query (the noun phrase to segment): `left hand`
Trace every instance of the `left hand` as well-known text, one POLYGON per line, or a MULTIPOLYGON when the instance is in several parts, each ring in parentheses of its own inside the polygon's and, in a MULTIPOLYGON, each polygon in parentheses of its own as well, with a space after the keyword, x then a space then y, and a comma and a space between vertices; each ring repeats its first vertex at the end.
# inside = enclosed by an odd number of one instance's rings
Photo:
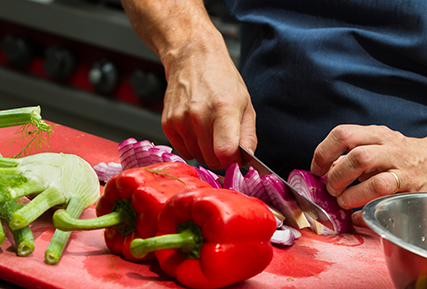
MULTIPOLYGON (((399 192, 414 192, 427 191, 427 138, 417 138, 407 137, 384 126, 341 125, 333 129, 330 133, 316 148, 311 165, 311 170, 314 175, 327 177, 327 189, 330 194, 337 197, 337 201, 342 208, 349 209, 360 207, 372 200, 382 196, 389 195, 399 192), (359 184, 349 187, 355 180, 359 180, 359 184), (396 175, 398 179, 392 173, 396 175)), ((355 225, 364 225, 360 210, 354 214, 352 218, 355 225)))

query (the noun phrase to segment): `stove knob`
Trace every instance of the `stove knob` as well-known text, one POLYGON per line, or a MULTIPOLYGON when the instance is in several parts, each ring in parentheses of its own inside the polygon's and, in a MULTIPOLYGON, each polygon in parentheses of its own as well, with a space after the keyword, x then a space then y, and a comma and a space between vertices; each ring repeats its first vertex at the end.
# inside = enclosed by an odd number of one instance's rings
POLYGON ((72 51, 66 48, 62 47, 54 46, 56 47, 50 47, 45 50, 45 61, 43 67, 45 71, 50 77, 58 79, 62 79, 67 77, 71 75, 75 68, 76 64, 76 58, 72 51))
POLYGON ((1 48, 7 60, 12 64, 16 66, 22 67, 28 65, 34 56, 35 46, 30 40, 23 38, 11 35, 7 35, 1 43, 1 48))
POLYGON ((133 87, 135 92, 138 97, 146 101, 151 102, 156 102, 161 101, 161 97, 162 97, 166 89, 166 82, 163 78, 156 74, 148 71, 136 70, 131 77, 130 82, 131 86, 133 87))
POLYGON ((108 93, 114 90, 118 83, 119 79, 119 74, 117 66, 111 61, 106 59, 102 59, 94 63, 88 75, 88 81, 93 85, 94 85, 97 91, 103 93, 108 93))

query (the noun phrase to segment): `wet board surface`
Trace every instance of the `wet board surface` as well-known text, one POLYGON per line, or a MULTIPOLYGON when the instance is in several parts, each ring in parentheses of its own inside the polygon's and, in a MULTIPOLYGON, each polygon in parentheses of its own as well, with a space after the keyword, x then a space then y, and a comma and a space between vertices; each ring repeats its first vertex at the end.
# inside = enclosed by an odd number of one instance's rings
MULTIPOLYGON (((54 232, 54 228, 51 222, 52 212, 48 212, 31 224, 35 240, 35 250, 29 257, 17 257, 10 233, 0 249, 0 279, 28 288, 65 288, 69 289, 92 288, 115 289, 136 287, 141 288, 183 288, 174 279, 163 273, 156 261, 140 264, 127 261, 118 256, 111 254, 105 245, 102 230, 95 231, 73 232, 60 262, 56 265, 48 265, 44 263, 44 253, 54 232)), ((394 288, 386 267, 379 237, 367 228, 355 228, 354 233, 337 236, 319 236, 307 229, 302 230, 303 235, 290 247, 278 246, 274 247, 274 258, 270 265, 260 274, 250 279, 226 288, 258 288, 262 289, 281 288, 394 288)), ((117 143, 60 125, 49 138, 49 151, 76 154, 93 165, 103 162, 119 162, 117 147, 117 143)), ((9 157, 19 152, 20 142, 5 146, 12 138, 16 128, 0 128, 0 154, 9 157)), ((84 212, 81 218, 95 218, 95 210, 93 206, 84 212)))

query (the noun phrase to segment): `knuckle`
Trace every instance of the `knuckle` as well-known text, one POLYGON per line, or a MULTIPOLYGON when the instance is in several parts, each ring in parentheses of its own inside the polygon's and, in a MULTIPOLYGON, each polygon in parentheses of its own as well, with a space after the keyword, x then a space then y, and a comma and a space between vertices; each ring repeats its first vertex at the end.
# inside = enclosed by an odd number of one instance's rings
POLYGON ((368 167, 372 162, 375 157, 375 155, 366 147, 357 147, 352 150, 349 153, 347 157, 349 166, 352 168, 357 169, 363 169, 368 167))
POLYGON ((338 143, 347 143, 348 140, 352 137, 353 133, 349 128, 347 125, 340 125, 336 127, 331 131, 331 136, 334 141, 338 143))
POLYGON ((378 197, 387 195, 394 191, 394 185, 392 185, 384 175, 385 174, 380 174, 375 177, 371 178, 371 182, 369 183, 371 184, 370 188, 374 195, 373 197, 378 197))

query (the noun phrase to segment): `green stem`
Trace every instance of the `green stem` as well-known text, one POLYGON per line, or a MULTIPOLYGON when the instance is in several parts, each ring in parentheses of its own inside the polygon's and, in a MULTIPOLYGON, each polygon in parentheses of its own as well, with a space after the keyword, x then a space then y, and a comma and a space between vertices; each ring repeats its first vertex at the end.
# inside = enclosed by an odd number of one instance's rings
POLYGON ((26 226, 35 220, 45 212, 49 209, 57 205, 64 204, 66 203, 66 199, 62 192, 58 190, 55 186, 52 186, 47 189, 38 195, 30 202, 12 215, 12 219, 9 223, 9 227, 13 230, 22 228, 26 226))
POLYGON ((118 225, 123 223, 131 219, 131 216, 125 211, 120 211, 112 212, 108 214, 95 218, 89 219, 76 219, 71 216, 66 210, 60 209, 54 213, 53 218, 53 223, 56 228, 65 231, 71 231, 80 230, 78 231, 87 230, 92 230, 101 229, 118 225))
MULTIPOLYGON (((58 263, 62 255, 64 249, 69 239, 71 232, 67 232, 56 229, 55 232, 47 249, 45 252, 45 262, 50 265, 54 265, 58 263)), ((73 197, 67 206, 66 210, 72 218, 79 218, 85 208, 84 202, 79 198, 73 197)))
POLYGON ((10 167, 16 167, 19 163, 20 162, 16 159, 3 157, 0 157, 0 166, 1 168, 10 167))
POLYGON ((24 228, 16 230, 12 230, 12 232, 14 239, 17 251, 16 252, 17 255, 21 257, 25 257, 29 255, 33 252, 35 248, 33 235, 30 227, 29 226, 25 226, 24 228))
POLYGON ((30 123, 32 119, 34 114, 36 114, 40 115, 40 107, 23 107, 25 108, 21 108, 5 110, 0 111, 0 128, 16 126, 23 125, 30 123))
MULTIPOLYGON (((57 125, 49 125, 45 123, 42 119, 40 114, 41 110, 39 106, 33 107, 27 107, 14 109, 4 110, 0 111, 0 128, 16 126, 21 126, 21 128, 14 134, 18 134, 22 135, 17 139, 22 139, 23 141, 29 137, 31 138, 25 146, 24 146, 22 150, 16 157, 29 153, 34 145, 42 147, 42 143, 45 142, 45 134, 47 135, 53 132, 52 127, 57 125)), ((12 143, 15 141, 14 139, 12 143)))
POLYGON ((0 248, 1 246, 5 240, 6 236, 3 225, 1 219, 0 220, 0 248))
POLYGON ((178 233, 176 234, 163 235, 145 239, 136 239, 131 242, 130 249, 133 256, 137 258, 142 258, 150 252, 166 249, 179 249, 186 258, 200 258, 200 249, 203 243, 203 238, 200 229, 191 221, 185 223, 178 225, 178 233))
POLYGON ((9 168, 5 169, 0 167, 0 203, 4 202, 18 198, 36 193, 40 193, 46 189, 44 185, 39 180, 35 179, 28 179, 21 174, 23 172, 19 169, 11 170, 15 168, 9 168))
MULTIPOLYGON (((16 230, 12 230, 13 237, 15 242, 16 250, 17 248, 16 255, 24 257, 30 255, 34 250, 35 246, 34 245, 34 238, 31 229, 28 225, 24 227, 16 230)), ((24 204, 19 203, 19 200, 13 200, 2 204, 0 207, 0 213, 1 217, 5 219, 7 223, 10 222, 13 214, 22 208, 24 204)))

